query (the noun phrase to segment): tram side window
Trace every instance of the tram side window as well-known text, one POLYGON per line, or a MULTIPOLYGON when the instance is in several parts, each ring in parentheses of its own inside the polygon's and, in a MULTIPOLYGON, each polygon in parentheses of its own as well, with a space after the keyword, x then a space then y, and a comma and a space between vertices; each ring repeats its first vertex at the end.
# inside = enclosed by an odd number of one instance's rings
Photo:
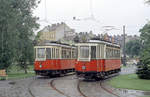
POLYGON ((37 58, 45 58, 45 48, 37 48, 37 58))
POLYGON ((109 49, 107 47, 106 52, 106 58, 110 57, 109 56, 109 49))
POLYGON ((97 58, 100 58, 100 45, 98 45, 97 48, 97 52, 96 55, 97 53, 97 58))
POLYGON ((95 59, 96 57, 96 46, 91 46, 91 59, 95 59))
POLYGON ((71 50, 67 49, 69 50, 66 50, 66 58, 71 58, 71 50))
POLYGON ((56 49, 56 58, 59 58, 59 49, 56 49))
POLYGON ((52 58, 55 58, 55 49, 54 47, 54 51, 53 54, 54 52, 54 57, 52 58))
POLYGON ((102 45, 101 48, 101 58, 104 58, 104 45, 102 45))
POLYGON ((118 50, 118 56, 120 59, 120 50, 118 50))
POLYGON ((54 48, 52 48, 52 58, 54 58, 54 48))
POLYGON ((51 48, 46 48, 46 57, 47 59, 51 59, 51 48))
POLYGON ((75 54, 74 48, 72 51, 72 58, 75 58, 74 54, 75 54))
POLYGON ((89 47, 87 46, 81 46, 80 49, 80 58, 89 58, 89 47))
POLYGON ((65 59, 66 57, 66 50, 64 49, 62 49, 62 58, 65 59))
POLYGON ((114 57, 117 58, 117 50, 114 51, 115 55, 114 57))
POLYGON ((71 60, 71 49, 69 52, 69 57, 71 60))
POLYGON ((72 58, 76 58, 77 56, 77 51, 78 50, 74 49, 72 51, 72 58))

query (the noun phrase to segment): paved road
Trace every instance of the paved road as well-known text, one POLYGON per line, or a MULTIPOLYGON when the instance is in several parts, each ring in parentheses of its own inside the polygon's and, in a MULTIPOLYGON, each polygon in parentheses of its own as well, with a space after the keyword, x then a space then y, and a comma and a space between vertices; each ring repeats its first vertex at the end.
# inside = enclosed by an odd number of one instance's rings
MULTIPOLYGON (((0 81, 0 97, 33 97, 29 91, 29 88, 35 97, 83 97, 79 92, 77 88, 79 79, 77 79, 75 75, 71 75, 73 76, 68 76, 57 78, 50 78, 36 77, 23 79, 17 80, 4 81, 0 81), (62 95, 62 94, 55 90, 51 87, 50 82, 54 79, 55 79, 53 83, 54 86, 62 92, 68 96, 66 96, 62 95)), ((116 97, 103 89, 100 85, 100 82, 90 81, 82 81, 81 79, 80 85, 80 89, 86 96, 91 97, 116 97)), ((149 95, 150 95, 150 94, 148 91, 147 93, 139 91, 125 90, 125 89, 123 90, 115 89, 111 87, 107 84, 107 81, 106 81, 103 83, 106 88, 111 90, 113 93, 121 95, 120 97, 139 97, 143 96, 144 93, 149 95)), ((134 73, 136 69, 136 67, 134 66, 127 66, 126 68, 122 68, 122 70, 120 74, 125 74, 134 73)))
POLYGON ((32 82, 33 78, 28 78, 19 80, 3 81, 0 81, 0 97, 32 97, 28 91, 28 87, 30 87, 28 85, 32 82))

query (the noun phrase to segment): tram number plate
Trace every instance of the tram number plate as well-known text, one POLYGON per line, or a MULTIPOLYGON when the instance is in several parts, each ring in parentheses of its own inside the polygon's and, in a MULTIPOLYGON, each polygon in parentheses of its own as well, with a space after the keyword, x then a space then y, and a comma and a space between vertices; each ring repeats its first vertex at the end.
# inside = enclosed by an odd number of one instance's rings
POLYGON ((82 69, 85 70, 87 68, 84 66, 82 66, 82 69))

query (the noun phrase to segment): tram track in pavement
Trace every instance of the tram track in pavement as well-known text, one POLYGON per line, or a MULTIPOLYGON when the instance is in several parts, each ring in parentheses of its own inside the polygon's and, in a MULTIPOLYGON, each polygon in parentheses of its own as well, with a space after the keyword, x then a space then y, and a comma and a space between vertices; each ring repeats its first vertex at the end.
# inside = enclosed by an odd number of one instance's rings
MULTIPOLYGON (((116 97, 121 97, 121 96, 115 93, 111 90, 107 88, 103 85, 104 81, 106 81, 110 79, 112 77, 116 76, 118 74, 114 74, 114 75, 109 76, 105 79, 100 81, 100 87, 105 91, 110 94, 115 96, 116 97)), ((84 97, 90 97, 88 96, 84 93, 81 91, 80 87, 80 83, 81 83, 79 79, 77 88, 79 93, 84 97)), ((100 97, 101 97, 101 96, 100 95, 100 97)))
POLYGON ((117 97, 122 97, 112 92, 111 90, 107 88, 103 85, 103 81, 100 81, 100 87, 105 91, 117 97))
MULTIPOLYGON (((58 80, 60 78, 56 78, 52 79, 49 83, 50 87, 52 87, 52 89, 56 91, 60 94, 66 97, 73 97, 69 95, 68 95, 63 92, 58 88, 56 88, 54 84, 55 80, 58 80)), ((81 96, 85 97, 89 97, 85 95, 80 89, 80 81, 78 81, 77 86, 77 90, 81 96)), ((74 75, 72 74, 68 74, 70 75, 66 75, 69 76, 74 75)), ((65 77, 66 77, 66 76, 65 75, 65 77)), ((62 77, 61 76, 61 78, 62 78, 62 77)))
MULTIPOLYGON (((113 92, 102 85, 103 82, 100 82, 100 87, 105 91, 108 93, 117 97, 121 97, 120 96, 114 93, 113 92)), ((79 80, 77 88, 79 93, 84 97, 90 97, 88 96, 84 93, 81 91, 80 86, 80 82, 79 80)), ((91 97, 92 97, 92 96, 91 95, 91 97)), ((100 95, 100 97, 101 97, 101 96, 100 95)))
POLYGON ((50 83, 49 82, 50 85, 53 89, 54 90, 58 92, 60 94, 61 94, 66 97, 72 97, 68 95, 61 91, 55 87, 54 82, 56 79, 52 79, 50 83))
POLYGON ((118 75, 118 73, 114 74, 113 74, 109 76, 106 77, 108 78, 104 78, 106 79, 100 81, 100 87, 105 91, 108 93, 109 93, 117 97, 121 97, 121 96, 115 93, 111 90, 107 88, 103 85, 104 81, 106 81, 113 77, 118 75))
MULTIPOLYGON (((104 81, 106 81, 109 80, 112 76, 109 77, 104 80, 101 81, 101 80, 99 84, 101 89, 102 89, 109 94, 113 95, 113 96, 115 96, 115 97, 122 97, 112 92, 114 92, 107 88, 103 85, 104 81)), ((54 82, 55 80, 58 80, 59 78, 52 79, 51 82, 49 83, 50 85, 53 88, 53 90, 57 91, 60 94, 66 97, 72 97, 72 96, 68 95, 63 92, 58 88, 55 87, 54 82)), ((77 83, 77 89, 80 95, 84 97, 92 97, 92 96, 88 96, 80 88, 81 81, 79 79, 77 83)), ((114 76, 114 75, 113 75, 114 76)), ((101 97, 101 96, 100 97, 101 97)))
MULTIPOLYGON (((52 81, 48 82, 49 85, 52 89, 65 97, 73 97, 69 95, 64 92, 60 89, 56 87, 54 82, 59 79, 61 78, 65 78, 63 77, 57 77, 59 78, 54 78, 50 80, 52 81)), ((100 81, 99 85, 101 86, 99 87, 108 93, 116 97, 122 97, 120 96, 115 93, 113 93, 113 91, 107 87, 105 87, 104 82, 105 81, 109 80, 111 78, 107 78, 107 79, 100 81)), ((80 95, 84 97, 92 97, 93 96, 88 96, 90 95, 86 96, 88 95, 82 91, 81 88, 81 80, 78 80, 77 85, 77 90, 80 95)), ((34 93, 33 94, 32 86, 35 81, 34 78, 32 82, 30 82, 28 89, 28 91, 31 96, 32 97, 36 97, 34 93)), ((69 76, 74 74, 69 74, 71 75, 66 75, 69 76)))
POLYGON ((78 82, 77 89, 80 94, 84 97, 89 97, 87 96, 81 91, 80 86, 80 79, 78 82))
MULTIPOLYGON (((60 77, 52 79, 49 83, 49 85, 52 89, 56 91, 60 94, 66 97, 72 97, 68 95, 63 92, 59 89, 55 87, 54 82, 54 81, 58 79, 63 78, 63 77, 60 77)), ((65 75, 64 76, 64 77, 69 76, 76 74, 75 73, 74 71, 73 73, 69 73, 65 75)))
POLYGON ((30 84, 28 86, 28 91, 31 96, 32 97, 36 97, 32 91, 31 87, 35 80, 35 79, 34 77, 32 82, 30 82, 30 84))

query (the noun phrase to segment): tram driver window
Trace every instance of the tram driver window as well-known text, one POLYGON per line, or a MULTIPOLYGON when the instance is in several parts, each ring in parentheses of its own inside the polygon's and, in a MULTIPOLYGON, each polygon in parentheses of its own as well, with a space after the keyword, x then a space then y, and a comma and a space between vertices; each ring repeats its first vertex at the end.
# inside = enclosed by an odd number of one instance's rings
POLYGON ((89 58, 89 47, 87 46, 81 46, 80 49, 80 58, 89 58))
POLYGON ((96 57, 96 46, 91 46, 91 59, 95 59, 96 57))
POLYGON ((38 48, 37 51, 37 58, 45 58, 45 48, 38 48))

